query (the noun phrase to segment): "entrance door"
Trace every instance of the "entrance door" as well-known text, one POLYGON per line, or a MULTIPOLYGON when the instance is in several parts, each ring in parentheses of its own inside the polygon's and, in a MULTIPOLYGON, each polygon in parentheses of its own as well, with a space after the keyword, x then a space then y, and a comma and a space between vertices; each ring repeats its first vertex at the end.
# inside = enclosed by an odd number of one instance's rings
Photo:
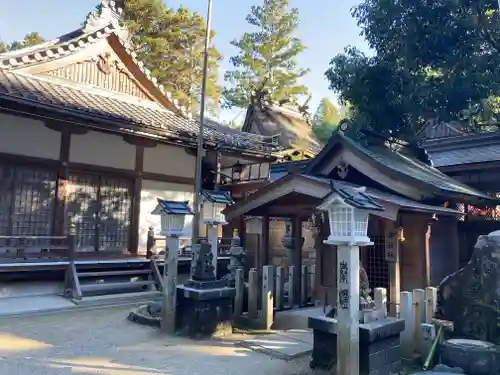
POLYGON ((78 251, 82 252, 89 251, 99 251, 128 250, 128 246, 130 230, 131 200, 131 182, 126 180, 89 174, 75 174, 70 174, 68 185, 66 203, 66 218, 72 218, 76 225, 78 251))
MULTIPOLYGON (((37 167, 0 164, 0 236, 51 236, 54 222, 56 190, 56 172, 37 167)), ((6 255, 16 247, 16 242, 12 239, 0 239, 0 255, 6 255)), ((47 245, 47 239, 30 239, 25 245, 36 247, 42 247, 47 245)))

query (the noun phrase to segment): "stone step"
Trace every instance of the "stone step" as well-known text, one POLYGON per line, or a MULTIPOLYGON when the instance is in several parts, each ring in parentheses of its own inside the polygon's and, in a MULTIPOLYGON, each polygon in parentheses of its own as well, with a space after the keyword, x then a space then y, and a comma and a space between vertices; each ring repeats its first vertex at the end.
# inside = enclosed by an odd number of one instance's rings
POLYGON ((78 277, 80 278, 97 277, 120 276, 124 276, 133 275, 131 276, 140 275, 145 275, 150 274, 152 273, 152 269, 140 269, 136 270, 131 270, 111 271, 107 271, 85 272, 78 272, 78 277))
POLYGON ((156 285, 156 282, 152 280, 143 280, 145 281, 123 282, 108 283, 84 284, 81 285, 81 289, 83 294, 87 293, 98 292, 117 292, 122 290, 126 290, 135 289, 143 287, 152 285, 156 285))
POLYGON ((85 307, 90 307, 124 305, 136 305, 141 304, 146 302, 155 301, 161 299, 162 293, 157 291, 147 291, 145 292, 125 293, 117 294, 113 294, 98 296, 94 296, 84 297, 80 300, 72 299, 71 300, 74 304, 85 307))

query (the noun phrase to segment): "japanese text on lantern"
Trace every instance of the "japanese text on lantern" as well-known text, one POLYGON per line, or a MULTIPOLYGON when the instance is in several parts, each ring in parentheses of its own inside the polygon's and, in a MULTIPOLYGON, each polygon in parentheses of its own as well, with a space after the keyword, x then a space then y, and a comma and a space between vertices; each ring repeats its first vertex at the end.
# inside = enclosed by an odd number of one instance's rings
POLYGON ((339 273, 339 283, 347 285, 348 283, 348 272, 349 274, 348 266, 346 261, 342 261, 340 262, 339 273))

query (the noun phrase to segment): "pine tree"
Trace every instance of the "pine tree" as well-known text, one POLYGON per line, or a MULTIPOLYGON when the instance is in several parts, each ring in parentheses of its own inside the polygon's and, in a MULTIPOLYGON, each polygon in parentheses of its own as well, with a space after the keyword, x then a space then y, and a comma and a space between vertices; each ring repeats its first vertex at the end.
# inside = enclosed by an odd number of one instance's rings
POLYGON ((322 145, 326 144, 331 136, 333 131, 335 131, 341 118, 339 112, 338 108, 327 98, 323 98, 321 101, 313 118, 313 124, 312 129, 318 140, 322 145))
POLYGON ((298 80, 306 74, 308 70, 298 68, 295 58, 306 48, 294 34, 299 23, 298 8, 289 9, 288 0, 264 0, 263 5, 259 6, 253 6, 246 20, 255 30, 244 34, 241 39, 232 41, 231 44, 239 49, 239 53, 235 56, 231 57, 230 61, 235 69, 225 73, 226 86, 223 91, 225 106, 244 108, 248 106, 253 90, 266 90, 271 100, 279 101, 285 98, 294 99, 301 95, 307 94, 307 87, 298 84, 298 80))
MULTIPOLYGON (((199 99, 201 91, 206 23, 202 16, 197 13, 193 13, 184 7, 174 10, 165 6, 161 0, 130 0, 125 3, 124 15, 128 28, 132 35, 132 39, 140 60, 151 70, 153 76, 185 106, 195 113, 199 111, 199 99)), ((207 107, 213 114, 218 112, 221 90, 218 81, 218 64, 222 57, 218 51, 212 47, 209 52, 209 66, 207 90, 207 107)), ((211 38, 216 34, 212 32, 211 38)))

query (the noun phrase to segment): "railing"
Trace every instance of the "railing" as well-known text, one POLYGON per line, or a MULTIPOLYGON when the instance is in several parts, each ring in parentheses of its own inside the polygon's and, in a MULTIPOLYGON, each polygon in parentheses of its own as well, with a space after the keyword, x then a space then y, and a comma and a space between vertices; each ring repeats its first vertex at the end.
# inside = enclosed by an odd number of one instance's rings
POLYGON ((228 185, 240 183, 245 182, 268 180, 270 175, 270 162, 264 163, 259 163, 236 166, 225 168, 221 170, 221 185, 228 185))
POLYGON ((63 259, 74 259, 76 254, 76 237, 74 225, 70 225, 67 236, 33 236, 29 235, 23 236, 0 236, 0 259, 16 261, 42 260, 63 259))

